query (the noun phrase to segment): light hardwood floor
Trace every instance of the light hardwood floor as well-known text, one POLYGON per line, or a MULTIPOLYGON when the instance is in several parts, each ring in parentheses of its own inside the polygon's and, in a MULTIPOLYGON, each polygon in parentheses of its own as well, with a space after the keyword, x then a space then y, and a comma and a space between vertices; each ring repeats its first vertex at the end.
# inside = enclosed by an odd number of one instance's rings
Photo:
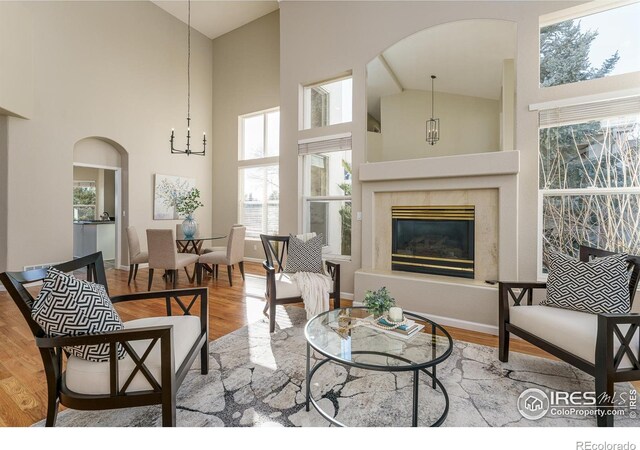
MULTIPOLYGON (((0 292, 0 426, 29 426, 45 417, 46 395, 46 382, 42 363, 29 329, 16 306, 6 292, 0 292)), ((209 287, 210 339, 215 339, 255 321, 263 319, 262 311, 264 306, 264 273, 260 265, 246 262, 247 282, 242 282, 238 270, 234 271, 234 286, 230 287, 225 272, 217 281, 205 277, 205 285, 209 287)), ((111 270, 106 271, 111 295, 146 290, 148 271, 141 269, 135 282, 127 286, 127 271, 111 270)), ((124 321, 142 317, 164 314, 164 300, 117 305, 118 311, 124 321)), ((494 347, 498 344, 496 336, 448 327, 452 338, 494 347)), ((523 341, 513 340, 510 350, 545 357, 553 357, 523 341)), ((159 290, 167 287, 161 277, 156 276, 152 289, 159 290)), ((181 272, 178 287, 190 287, 187 277, 181 272)), ((349 306, 351 302, 345 301, 342 305, 349 306)))

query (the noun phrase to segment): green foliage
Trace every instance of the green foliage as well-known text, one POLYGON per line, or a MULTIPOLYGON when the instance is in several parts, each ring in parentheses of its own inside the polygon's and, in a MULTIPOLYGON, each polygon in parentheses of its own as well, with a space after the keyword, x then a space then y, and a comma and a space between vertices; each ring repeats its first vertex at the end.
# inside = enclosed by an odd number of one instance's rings
POLYGON ((180 215, 191 215, 198 208, 204 206, 204 204, 200 202, 200 192, 197 188, 193 188, 176 201, 176 209, 180 215))
POLYGON ((95 187, 73 187, 73 205, 96 205, 96 191, 95 187))
POLYGON ((617 51, 603 62, 600 68, 592 67, 589 58, 591 45, 598 35, 598 31, 591 31, 581 32, 580 21, 568 20, 542 28, 540 32, 540 80, 541 86, 553 86, 604 77, 613 70, 620 58, 617 51))
POLYGON ((391 307, 395 305, 395 299, 390 296, 385 286, 375 291, 366 291, 364 299, 364 305, 370 313, 377 317, 388 311, 391 307))
MULTIPOLYGON (((341 248, 341 255, 351 255, 351 233, 352 211, 352 205, 349 200, 339 211, 341 218, 342 237, 341 248)), ((344 182, 339 184, 339 187, 343 192, 345 196, 350 196, 352 193, 352 184, 350 183, 344 182)), ((343 169, 350 175, 352 174, 352 167, 347 161, 342 160, 343 169)))

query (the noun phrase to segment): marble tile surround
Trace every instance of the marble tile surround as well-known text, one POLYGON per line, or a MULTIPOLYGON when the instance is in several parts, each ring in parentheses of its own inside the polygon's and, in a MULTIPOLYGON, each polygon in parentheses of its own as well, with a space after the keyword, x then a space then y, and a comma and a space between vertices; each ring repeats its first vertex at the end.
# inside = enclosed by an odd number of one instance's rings
POLYGON ((373 232, 374 236, 373 263, 374 269, 391 270, 391 249, 392 229, 391 206, 436 206, 451 205, 456 206, 475 205, 475 279, 479 280, 498 279, 498 221, 499 193, 497 188, 486 189, 470 189, 423 191, 380 192, 374 194, 374 222, 373 232))

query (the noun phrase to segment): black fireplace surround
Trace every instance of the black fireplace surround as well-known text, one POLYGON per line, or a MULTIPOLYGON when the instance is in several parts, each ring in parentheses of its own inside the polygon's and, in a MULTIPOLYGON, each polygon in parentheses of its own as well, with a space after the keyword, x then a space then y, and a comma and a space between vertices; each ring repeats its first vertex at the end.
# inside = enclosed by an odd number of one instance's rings
POLYGON ((470 278, 474 278, 474 234, 475 206, 412 206, 410 207, 392 207, 392 270, 470 278))

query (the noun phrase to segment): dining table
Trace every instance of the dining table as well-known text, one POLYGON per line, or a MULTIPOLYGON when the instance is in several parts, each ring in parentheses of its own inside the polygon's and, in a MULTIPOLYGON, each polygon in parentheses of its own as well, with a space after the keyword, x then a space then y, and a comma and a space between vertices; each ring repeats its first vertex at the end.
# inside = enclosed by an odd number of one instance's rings
MULTIPOLYGON (((179 253, 191 253, 199 255, 203 253, 203 243, 206 241, 213 241, 227 238, 227 234, 206 233, 202 234, 197 232, 194 236, 189 237, 185 236, 182 231, 176 230, 176 245, 179 253)), ((184 268, 190 283, 193 283, 196 274, 196 270, 194 266, 193 274, 189 274, 187 267, 184 268)), ((212 274, 214 269, 206 265, 203 268, 212 274)))

